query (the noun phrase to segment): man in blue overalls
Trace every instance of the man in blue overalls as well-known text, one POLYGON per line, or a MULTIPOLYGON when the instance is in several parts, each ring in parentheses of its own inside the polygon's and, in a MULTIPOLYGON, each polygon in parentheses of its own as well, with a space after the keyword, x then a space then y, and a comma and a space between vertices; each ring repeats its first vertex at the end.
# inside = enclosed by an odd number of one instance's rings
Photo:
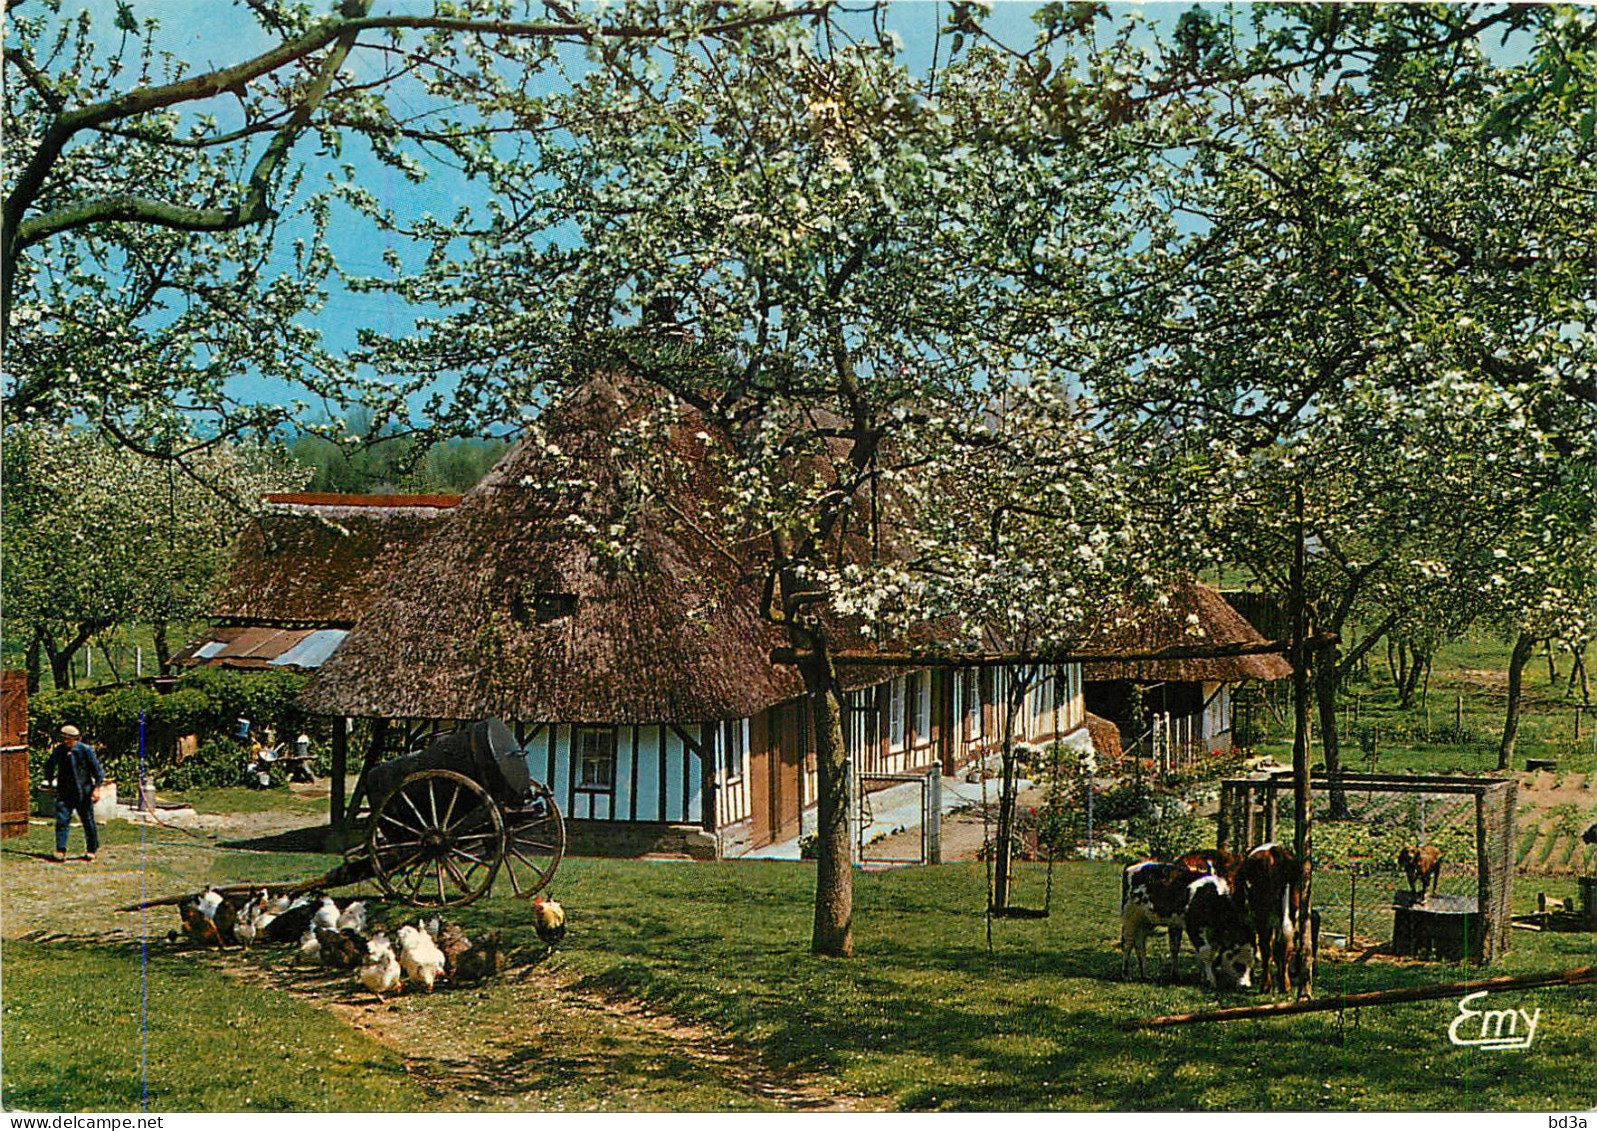
POLYGON ((56 796, 56 841, 55 860, 64 861, 72 814, 76 812, 83 826, 87 848, 85 860, 95 860, 98 847, 98 833, 94 815, 94 805, 104 780, 103 770, 93 748, 81 740, 79 728, 67 724, 60 729, 60 741, 53 749, 43 771, 44 781, 54 780, 56 796))

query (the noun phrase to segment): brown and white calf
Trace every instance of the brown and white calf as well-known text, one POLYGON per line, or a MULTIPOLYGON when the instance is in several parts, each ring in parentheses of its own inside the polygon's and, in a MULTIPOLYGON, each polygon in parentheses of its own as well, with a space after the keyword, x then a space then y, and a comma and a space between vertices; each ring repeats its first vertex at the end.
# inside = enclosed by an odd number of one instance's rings
POLYGON ((1408 845, 1401 849, 1398 855, 1398 864, 1405 874, 1411 894, 1424 893, 1428 883, 1431 894, 1435 894, 1438 886, 1442 856, 1440 849, 1433 845, 1416 846, 1408 845))
POLYGON ((1207 982, 1211 987, 1250 989, 1255 947, 1254 934, 1244 908, 1225 878, 1215 873, 1198 878, 1189 885, 1187 905, 1184 918, 1187 935, 1197 953, 1207 982))
POLYGON ((1127 866, 1123 872, 1120 945, 1122 952, 1122 977, 1128 977, 1131 951, 1137 951, 1139 977, 1145 977, 1145 944, 1148 936, 1159 927, 1168 928, 1170 954, 1169 977, 1174 982, 1177 977, 1177 961, 1189 886, 1199 875, 1177 863, 1145 861, 1127 866))
POLYGON ((1257 944, 1260 970, 1258 981, 1261 989, 1273 988, 1284 993, 1296 986, 1302 994, 1308 994, 1312 981, 1314 956, 1317 950, 1317 915, 1311 915, 1310 936, 1306 949, 1296 946, 1296 922, 1299 909, 1299 892, 1293 882, 1297 875, 1298 865, 1294 855, 1274 842, 1257 846, 1241 861, 1236 874, 1236 892, 1244 907, 1257 944))
POLYGON ((1233 885, 1236 872, 1240 862, 1231 852, 1220 848, 1194 850, 1183 855, 1175 862, 1189 869, 1197 875, 1214 875, 1223 879, 1229 887, 1233 885))

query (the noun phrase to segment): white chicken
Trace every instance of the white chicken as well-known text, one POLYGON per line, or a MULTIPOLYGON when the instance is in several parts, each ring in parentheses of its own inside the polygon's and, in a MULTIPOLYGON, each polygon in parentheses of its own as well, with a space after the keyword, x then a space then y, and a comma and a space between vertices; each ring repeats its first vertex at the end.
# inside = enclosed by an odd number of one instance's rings
POLYGON ((320 945, 313 928, 306 930, 301 937, 297 957, 298 961, 320 964, 320 945))
POLYGON ((364 933, 366 925, 366 914, 364 901, 354 901, 347 905, 339 915, 336 924, 338 930, 351 929, 364 933))
POLYGON ((374 992, 381 999, 383 995, 400 987, 403 971, 388 939, 383 935, 375 935, 367 943, 366 956, 359 969, 359 979, 363 985, 374 992))
POLYGON ((421 985, 430 993, 437 978, 445 967, 445 956, 425 930, 407 925, 400 928, 397 936, 399 949, 398 957, 406 977, 411 981, 421 985))
POLYGON ((208 919, 214 920, 217 909, 222 902, 223 898, 216 890, 208 890, 198 899, 197 906, 200 913, 208 919))
POLYGON ((333 930, 337 930, 340 912, 336 902, 329 896, 323 895, 320 905, 312 920, 312 927, 333 930))

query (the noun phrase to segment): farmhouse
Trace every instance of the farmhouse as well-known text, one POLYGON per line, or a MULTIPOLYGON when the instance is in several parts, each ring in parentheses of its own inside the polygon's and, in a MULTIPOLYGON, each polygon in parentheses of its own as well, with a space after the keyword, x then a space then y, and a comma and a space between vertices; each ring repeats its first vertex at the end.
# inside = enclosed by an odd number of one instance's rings
MULTIPOLYGON (((1143 752, 1165 762, 1177 761, 1197 750, 1224 751, 1232 747, 1234 691, 1247 680, 1271 681, 1288 677, 1292 668, 1280 655, 1262 654, 1245 656, 1147 660, 1094 660, 1083 664, 1086 708, 1115 722, 1128 749, 1140 742, 1143 752), (1142 700, 1140 730, 1136 722, 1133 700, 1139 692, 1142 700)), ((1214 590, 1192 578, 1173 588, 1167 605, 1134 609, 1092 639, 1091 647, 1137 654, 1196 645, 1263 644, 1264 637, 1214 590)))
POLYGON ((229 566, 212 599, 213 626, 172 658, 177 667, 220 666, 238 668, 315 670, 333 653, 389 578, 460 499, 455 495, 365 495, 310 493, 277 493, 264 496, 265 512, 246 524, 235 539, 229 566))
MULTIPOLYGON (((614 384, 596 379, 542 419, 537 434, 523 439, 406 559, 316 676, 301 702, 314 712, 424 727, 486 717, 504 719, 531 754, 533 776, 549 784, 566 815, 571 851, 623 855, 662 851, 708 856, 743 851, 795 836, 816 795, 813 732, 796 671, 769 659, 787 635, 762 615, 757 538, 732 553, 704 532, 721 528, 723 491, 704 427, 679 423, 668 436, 675 470, 643 503, 625 485, 636 472, 610 438, 635 415, 628 396, 614 384), (608 545, 607 531, 625 529, 624 548, 608 545)), ((845 747, 857 772, 952 771, 999 740, 999 705, 1012 671, 879 670, 846 672, 845 747)), ((1069 664, 1038 680, 1016 729, 1019 739, 1088 742, 1079 669, 1069 664)))

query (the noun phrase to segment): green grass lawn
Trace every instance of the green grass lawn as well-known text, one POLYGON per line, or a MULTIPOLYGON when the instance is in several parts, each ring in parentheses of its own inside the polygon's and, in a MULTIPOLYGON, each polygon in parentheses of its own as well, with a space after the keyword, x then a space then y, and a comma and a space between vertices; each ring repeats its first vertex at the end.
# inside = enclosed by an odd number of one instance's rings
MULTIPOLYGON (((1186 985, 1120 981, 1115 945, 1118 867, 1084 861, 1057 865, 1050 919, 995 923, 993 951, 986 945, 979 864, 856 875, 856 957, 847 961, 807 956, 813 870, 797 863, 678 864, 580 859, 564 862, 554 890, 569 911, 570 933, 550 965, 584 992, 621 996, 742 1039, 772 1072, 805 1072, 828 1088, 901 1109, 1280 1109, 1567 1110, 1591 1106, 1597 1093, 1589 1068, 1597 1034, 1591 987, 1504 995, 1503 1003, 1543 1009, 1536 1046, 1523 1054, 1452 1048, 1444 1033, 1457 1007, 1447 1001, 1302 1017, 1136 1033, 1119 1029, 1121 1020, 1212 1006, 1186 954, 1186 985)), ((139 1088, 140 996, 148 985, 150 1081, 163 1110, 482 1108, 483 1100, 417 1091, 389 1051, 288 993, 240 982, 154 942, 145 968, 135 945, 81 939, 52 943, 5 941, 5 1102, 45 1109, 129 1108, 139 1088)), ((445 1026, 497 1035, 534 1024, 538 1035, 503 1052, 507 1104, 672 1109, 750 1105, 656 1049, 639 1050, 611 1033, 568 1021, 506 980, 483 989, 404 999, 404 1009, 434 1011, 445 1026), (531 1070, 548 1057, 567 1067, 558 1072, 531 1070)), ((1324 962, 1321 995, 1469 977, 1477 970, 1443 964, 1403 965, 1324 962)), ((1492 972, 1563 968, 1593 961, 1592 935, 1515 932, 1512 952, 1492 972)), ((469 928, 501 926, 517 944, 532 939, 526 905, 499 894, 459 913, 469 928)), ((292 857, 195 853, 186 868, 218 878, 285 872, 292 857)), ((1039 903, 1044 876, 1026 865, 1016 887, 1020 900, 1039 903)), ((289 962, 285 951, 255 951, 247 961, 270 971, 289 962)), ((1538 886, 1568 895, 1574 884, 1553 879, 1538 886)), ((303 873, 321 868, 327 857, 306 858, 303 873)))
POLYGON ((55 945, 10 939, 4 943, 4 1104, 7 1109, 125 1111, 147 1106, 153 1111, 239 1111, 404 1110, 425 1106, 425 1093, 405 1072, 403 1059, 314 1006, 260 986, 239 983, 219 971, 174 954, 163 943, 149 946, 147 964, 137 944, 55 945))
MULTIPOLYGON (((1597 1094, 1589 1063, 1597 1038, 1591 987, 1519 995, 1543 1004, 1544 1034, 1529 1054, 1486 1053, 1450 1047, 1444 1032, 1457 1007, 1448 1001, 1366 1010, 1357 1019, 1330 1014, 1129 1034, 1116 1026, 1123 1019, 1204 1008, 1216 1000, 1199 986, 1121 982, 1114 940, 1119 878, 1116 866, 1079 862, 1057 866, 1051 918, 996 923, 994 949, 987 951, 982 913, 984 874, 978 865, 952 865, 856 877, 856 958, 846 961, 805 958, 813 874, 801 866, 777 863, 678 866, 582 861, 561 876, 560 893, 572 910, 572 937, 561 958, 592 987, 628 994, 680 1015, 705 1020, 754 1040, 770 1058, 835 1076, 844 1088, 887 1097, 899 1108, 1275 1109, 1279 1108, 1473 1110, 1590 1107, 1597 1094)), ((1324 962, 1318 987, 1321 995, 1473 977, 1474 968, 1435 964, 1404 966, 1324 962)), ((1562 968, 1593 962, 1592 935, 1514 933, 1513 950, 1493 972, 1562 968)), ((1021 878, 1021 895, 1039 897, 1043 878, 1033 866, 1021 878)))

